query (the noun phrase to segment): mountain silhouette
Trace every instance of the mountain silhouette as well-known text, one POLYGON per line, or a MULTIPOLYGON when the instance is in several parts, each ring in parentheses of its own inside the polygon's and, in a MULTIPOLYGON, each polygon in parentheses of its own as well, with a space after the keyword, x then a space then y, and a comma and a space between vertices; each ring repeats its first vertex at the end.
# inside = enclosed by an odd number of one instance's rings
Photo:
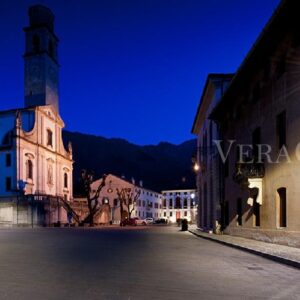
POLYGON ((94 172, 94 179, 100 178, 103 174, 113 174, 119 176, 123 176, 130 181, 134 178, 137 184, 142 180, 144 187, 158 192, 169 189, 174 189, 195 188, 195 175, 192 170, 192 163, 191 159, 196 151, 196 140, 192 139, 181 144, 176 145, 166 142, 162 142, 157 145, 153 145, 141 146, 130 143, 123 139, 116 138, 108 139, 103 137, 67 131, 63 131, 63 138, 65 145, 71 140, 73 147, 74 171, 73 171, 75 194, 76 192, 76 186, 79 181, 81 169, 86 169, 94 172))

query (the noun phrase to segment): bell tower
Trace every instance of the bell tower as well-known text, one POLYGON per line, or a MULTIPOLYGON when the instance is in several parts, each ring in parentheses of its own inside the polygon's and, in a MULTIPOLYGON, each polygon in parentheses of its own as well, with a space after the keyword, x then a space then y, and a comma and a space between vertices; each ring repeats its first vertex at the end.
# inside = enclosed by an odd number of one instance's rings
POLYGON ((30 7, 28 12, 29 18, 29 26, 24 28, 25 36, 25 52, 23 56, 24 57, 25 71, 25 107, 35 106, 52 105, 55 110, 59 113, 58 79, 59 67, 57 53, 58 39, 54 32, 54 15, 47 7, 40 5, 35 5, 30 7))

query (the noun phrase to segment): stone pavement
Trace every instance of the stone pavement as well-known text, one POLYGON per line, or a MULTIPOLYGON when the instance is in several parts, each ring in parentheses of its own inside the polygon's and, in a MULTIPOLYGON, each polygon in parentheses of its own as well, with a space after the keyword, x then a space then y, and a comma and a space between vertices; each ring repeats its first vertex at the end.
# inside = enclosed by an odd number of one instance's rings
POLYGON ((202 238, 217 242, 225 245, 245 251, 279 262, 300 269, 300 249, 287 246, 269 243, 259 241, 240 237, 227 235, 218 235, 204 232, 198 229, 194 226, 190 226, 188 231, 193 234, 202 238))
POLYGON ((124 228, 116 227, 86 228, 9 228, 0 230, 0 300, 60 300, 64 299, 81 300, 200 300, 271 300, 279 299, 290 300, 300 300, 300 270, 289 266, 283 265, 256 255, 197 237, 174 226, 146 226, 124 228))

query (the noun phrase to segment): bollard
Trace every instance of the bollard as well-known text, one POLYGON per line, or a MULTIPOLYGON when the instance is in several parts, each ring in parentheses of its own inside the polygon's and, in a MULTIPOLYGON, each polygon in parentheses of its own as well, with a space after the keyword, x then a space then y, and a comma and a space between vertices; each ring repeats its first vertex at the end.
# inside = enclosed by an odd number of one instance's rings
POLYGON ((182 231, 187 231, 188 229, 188 223, 187 219, 183 219, 181 223, 182 225, 182 231))

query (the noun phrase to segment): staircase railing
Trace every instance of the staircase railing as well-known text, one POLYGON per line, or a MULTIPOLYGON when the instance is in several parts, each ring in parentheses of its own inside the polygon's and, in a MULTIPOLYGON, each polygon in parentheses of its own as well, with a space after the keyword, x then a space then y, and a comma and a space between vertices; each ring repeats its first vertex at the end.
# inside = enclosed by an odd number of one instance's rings
POLYGON ((68 213, 70 213, 75 221, 79 224, 81 223, 80 217, 78 215, 72 208, 68 202, 63 198, 60 198, 59 197, 60 201, 67 212, 68 213))

